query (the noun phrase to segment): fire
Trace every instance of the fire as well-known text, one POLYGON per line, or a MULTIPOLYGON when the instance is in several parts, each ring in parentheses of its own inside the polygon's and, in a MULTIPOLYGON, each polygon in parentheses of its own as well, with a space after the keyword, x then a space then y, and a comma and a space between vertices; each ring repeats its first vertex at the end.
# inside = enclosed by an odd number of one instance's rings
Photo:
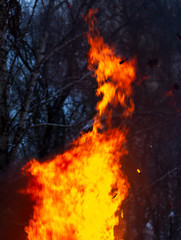
POLYGON ((127 183, 120 170, 119 160, 125 152, 123 145, 125 138, 117 129, 104 134, 92 132, 85 134, 74 143, 74 148, 57 157, 51 161, 41 164, 34 160, 29 163, 27 171, 29 171, 33 177, 31 182, 27 191, 31 194, 35 202, 33 218, 26 230, 28 234, 28 239, 77 239, 81 240, 102 239, 114 239, 113 232, 113 227, 118 224, 118 220, 114 215, 123 199, 127 193, 127 183), (122 145, 122 151, 119 150, 122 145))
POLYGON ((109 103, 116 107, 118 103, 124 108, 123 116, 127 117, 130 116, 134 110, 134 104, 132 98, 130 98, 132 93, 131 84, 135 78, 135 68, 134 70, 135 61, 134 59, 128 62, 125 61, 122 65, 121 63, 123 58, 120 56, 115 56, 115 52, 114 48, 105 43, 103 39, 98 31, 94 26, 95 18, 91 16, 97 11, 95 10, 89 12, 87 19, 89 23, 88 41, 91 47, 88 56, 89 69, 94 71, 94 75, 96 78, 99 86, 96 93, 98 96, 102 94, 104 99, 98 103, 97 108, 100 116, 106 113, 107 114, 108 109, 106 109, 109 103), (97 69, 94 67, 97 66, 97 69))
MULTIPOLYGON (((121 165, 120 161, 127 152, 125 148, 126 139, 125 136, 125 131, 114 128, 103 130, 101 119, 102 115, 111 116, 110 104, 114 107, 119 103, 122 107, 124 116, 126 117, 131 115, 134 109, 134 105, 131 96, 131 84, 135 77, 134 60, 120 64, 121 56, 115 56, 114 48, 109 47, 103 40, 98 31, 94 26, 95 18, 93 14, 95 11, 90 11, 88 16, 89 26, 88 40, 90 45, 90 50, 88 55, 89 69, 93 71, 98 83, 98 88, 96 94, 103 96, 101 101, 97 103, 97 115, 95 119, 92 131, 81 135, 78 139, 73 142, 72 148, 61 155, 57 155, 55 158, 43 163, 40 163, 34 159, 25 166, 24 171, 30 174, 30 180, 26 192, 31 195, 34 205, 34 210, 33 215, 25 229, 28 240, 56 240, 60 239, 71 240, 114 240, 114 227, 119 224, 119 220, 117 212, 120 211, 121 202, 124 200, 128 192, 128 184, 126 179, 121 170, 121 165)), ((121 215, 123 218, 123 211, 121 215)))

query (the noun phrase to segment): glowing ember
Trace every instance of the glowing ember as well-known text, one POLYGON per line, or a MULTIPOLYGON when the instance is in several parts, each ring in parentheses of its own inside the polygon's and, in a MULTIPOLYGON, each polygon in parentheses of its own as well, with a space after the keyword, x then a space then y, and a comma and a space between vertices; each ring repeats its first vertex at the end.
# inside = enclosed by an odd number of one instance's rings
MULTIPOLYGON (((119 225, 119 217, 114 215, 120 208, 121 203, 127 195, 128 189, 128 184, 121 171, 120 159, 127 153, 125 149, 125 132, 118 129, 110 129, 103 132, 100 119, 103 114, 110 116, 111 112, 108 108, 108 104, 115 106, 119 103, 122 107, 124 116, 129 116, 134 109, 134 105, 131 99, 131 84, 135 77, 134 64, 134 60, 120 64, 122 57, 115 56, 114 49, 105 44, 99 33, 94 27, 94 11, 90 11, 88 16, 89 26, 88 40, 90 45, 89 58, 89 69, 94 70, 98 83, 97 95, 103 95, 102 99, 97 105, 98 113, 94 120, 93 131, 84 134, 74 142, 72 148, 61 155, 57 155, 54 159, 41 163, 35 160, 30 161, 25 167, 24 171, 30 173, 30 180, 26 192, 31 195, 34 202, 34 210, 32 218, 25 229, 28 240, 56 240, 60 239, 71 240, 114 240, 114 226, 119 225)), ((120 216, 123 217, 123 211, 120 216)))

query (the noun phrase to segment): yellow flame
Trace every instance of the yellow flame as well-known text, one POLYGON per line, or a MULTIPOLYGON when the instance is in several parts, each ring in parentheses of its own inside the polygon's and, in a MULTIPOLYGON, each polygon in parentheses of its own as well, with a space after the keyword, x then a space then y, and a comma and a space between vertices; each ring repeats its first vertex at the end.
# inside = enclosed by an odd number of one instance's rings
POLYGON ((124 213, 122 209, 121 211, 121 218, 125 217, 124 216, 124 213))
POLYGON ((33 178, 29 185, 27 192, 32 195, 35 202, 33 219, 30 220, 30 224, 25 228, 28 235, 28 239, 34 239, 38 240, 43 239, 79 239, 77 240, 108 239, 113 240, 114 236, 113 227, 118 224, 118 217, 113 216, 120 204, 127 195, 128 185, 120 170, 120 165, 119 160, 125 152, 123 146, 121 153, 119 148, 125 141, 125 137, 118 130, 114 130, 105 135, 98 133, 92 135, 92 132, 86 134, 75 142, 75 147, 62 155, 60 155, 48 162, 41 164, 34 160, 29 163, 26 170, 31 173, 33 178))
POLYGON ((140 175, 141 173, 140 169, 137 169, 137 171, 140 175))

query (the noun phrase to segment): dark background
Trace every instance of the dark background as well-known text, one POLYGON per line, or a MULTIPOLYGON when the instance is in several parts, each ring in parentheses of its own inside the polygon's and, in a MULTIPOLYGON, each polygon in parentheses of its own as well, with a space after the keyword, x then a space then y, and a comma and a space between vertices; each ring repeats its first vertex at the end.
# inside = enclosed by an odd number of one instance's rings
POLYGON ((123 203, 125 224, 124 229, 124 240, 181 240, 181 130, 180 126, 181 116, 181 97, 180 93, 181 73, 181 0, 152 0, 148 1, 130 0, 74 0, 70 1, 46 0, 32 1, 0 0, 0 169, 0 239, 25 240, 24 228, 32 212, 32 206, 26 195, 18 194, 18 190, 25 187, 27 180, 21 173, 21 167, 33 157, 43 162, 68 148, 73 139, 77 138, 82 131, 88 131, 96 111, 95 107, 98 100, 95 96, 96 82, 87 69, 87 55, 89 48, 86 37, 88 27, 83 18, 91 8, 98 8, 97 19, 97 26, 107 43, 114 46, 117 53, 129 59, 135 56, 137 60, 136 73, 136 80, 133 85, 135 112, 129 121, 122 118, 121 111, 114 110, 113 119, 117 126, 126 125, 129 129, 127 137, 127 148, 130 154, 123 160, 123 169, 130 184, 129 196, 123 203), (141 174, 137 173, 136 168, 141 169, 141 174))

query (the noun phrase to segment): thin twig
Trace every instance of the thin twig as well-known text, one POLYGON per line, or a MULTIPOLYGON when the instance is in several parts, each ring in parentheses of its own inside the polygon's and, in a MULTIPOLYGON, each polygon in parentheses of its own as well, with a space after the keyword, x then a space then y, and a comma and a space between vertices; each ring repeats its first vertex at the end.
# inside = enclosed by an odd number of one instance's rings
MULTIPOLYGON (((150 184, 149 184, 141 189, 142 190, 137 191, 136 194, 137 195, 144 192, 145 191, 159 182, 160 182, 165 179, 168 175, 172 174, 172 173, 181 169, 181 165, 178 166, 167 172, 160 177, 150 184)), ((133 195, 129 195, 126 199, 125 201, 127 202, 128 201, 132 199, 133 199, 133 195)))
POLYGON ((43 104, 45 105, 49 103, 54 97, 59 96, 59 94, 60 94, 65 90, 78 83, 85 79, 87 77, 92 75, 92 72, 89 72, 87 73, 79 79, 75 81, 73 81, 65 86, 66 87, 63 87, 54 94, 48 98, 43 100, 37 104, 33 106, 30 110, 31 111, 38 106, 41 106, 43 104))
POLYGON ((146 186, 137 193, 141 193, 152 186, 153 186, 164 179, 169 175, 172 173, 181 169, 181 165, 178 166, 171 170, 167 172, 155 181, 150 184, 146 186))
POLYGON ((70 128, 80 125, 85 122, 89 120, 94 116, 92 115, 88 117, 82 121, 76 123, 71 125, 58 124, 54 123, 42 123, 31 125, 30 128, 38 127, 43 126, 50 126, 64 128, 70 128))

